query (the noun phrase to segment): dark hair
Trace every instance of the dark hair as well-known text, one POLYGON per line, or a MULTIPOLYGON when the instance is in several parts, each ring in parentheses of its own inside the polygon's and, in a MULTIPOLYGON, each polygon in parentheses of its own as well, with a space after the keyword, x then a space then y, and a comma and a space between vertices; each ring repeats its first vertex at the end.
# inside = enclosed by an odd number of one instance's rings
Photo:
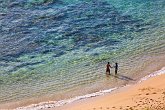
POLYGON ((108 63, 109 65, 109 62, 108 63))

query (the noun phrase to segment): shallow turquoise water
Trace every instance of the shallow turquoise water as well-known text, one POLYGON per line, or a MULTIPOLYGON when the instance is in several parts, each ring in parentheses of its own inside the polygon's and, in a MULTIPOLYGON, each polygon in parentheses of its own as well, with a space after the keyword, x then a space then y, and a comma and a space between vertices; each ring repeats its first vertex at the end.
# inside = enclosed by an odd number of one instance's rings
POLYGON ((145 62, 146 61, 139 56, 144 56, 164 54, 165 46, 165 0, 159 0, 156 1, 152 0, 145 1, 141 0, 108 0, 104 1, 76 0, 59 0, 55 1, 51 0, 44 1, 44 0, 39 1, 35 0, 17 0, 13 1, 9 0, 6 1, 0 0, 0 22, 1 26, 0 31, 1 35, 0 40, 0 102, 2 103, 10 101, 21 100, 26 98, 37 97, 45 95, 56 95, 68 91, 75 91, 80 88, 92 87, 85 90, 81 94, 108 87, 115 80, 112 78, 108 80, 105 76, 105 65, 109 60, 113 66, 113 64, 118 61, 123 75, 131 76, 130 68, 135 68, 139 61, 145 62), (130 59, 130 57, 136 59, 130 59), (103 85, 105 87, 99 87, 103 85))

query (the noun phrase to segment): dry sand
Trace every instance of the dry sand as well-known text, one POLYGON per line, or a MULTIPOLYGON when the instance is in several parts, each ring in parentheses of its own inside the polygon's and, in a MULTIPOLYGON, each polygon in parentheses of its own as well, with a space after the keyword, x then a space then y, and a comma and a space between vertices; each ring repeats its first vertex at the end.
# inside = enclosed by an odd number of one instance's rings
POLYGON ((106 95, 83 100, 66 105, 65 105, 62 107, 51 109, 46 109, 49 110, 165 110, 165 74, 150 78, 147 80, 137 84, 122 88, 122 89, 116 92, 110 94, 106 94, 106 95))
MULTIPOLYGON (((73 102, 74 103, 67 104, 61 107, 46 109, 47 110, 146 110, 148 109, 142 109, 146 107, 153 108, 148 110, 165 110, 165 75, 161 75, 161 76, 154 77, 145 81, 141 83, 126 87, 120 89, 116 91, 116 90, 111 93, 100 96, 73 102)), ((137 74, 141 73, 142 74, 149 74, 161 69, 165 64, 165 55, 161 55, 163 56, 151 57, 150 63, 149 61, 143 68, 138 71, 136 71, 137 74)), ((39 103, 32 99, 32 100, 7 103, 3 104, 0 104, 0 110, 4 110, 18 108, 16 107, 26 106, 39 103)), ((39 100, 41 103, 42 101, 39 100)))

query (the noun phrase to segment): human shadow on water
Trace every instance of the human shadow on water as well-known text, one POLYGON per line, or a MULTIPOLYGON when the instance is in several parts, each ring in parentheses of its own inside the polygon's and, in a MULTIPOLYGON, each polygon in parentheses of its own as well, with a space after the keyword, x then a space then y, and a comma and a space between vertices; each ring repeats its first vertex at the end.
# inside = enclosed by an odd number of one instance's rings
POLYGON ((128 81, 137 81, 129 77, 119 74, 115 75, 111 74, 107 76, 112 76, 118 79, 128 81))

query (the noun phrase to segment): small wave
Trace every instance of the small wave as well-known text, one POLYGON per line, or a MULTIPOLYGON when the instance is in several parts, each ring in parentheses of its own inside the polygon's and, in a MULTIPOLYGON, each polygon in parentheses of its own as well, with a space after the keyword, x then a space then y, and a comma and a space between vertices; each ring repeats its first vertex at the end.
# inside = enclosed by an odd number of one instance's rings
MULTIPOLYGON (((105 93, 109 93, 117 89, 122 88, 120 87, 116 87, 106 90, 102 90, 98 92, 93 93, 81 96, 79 96, 69 99, 57 101, 54 101, 42 102, 38 104, 33 104, 29 106, 16 108, 15 110, 37 110, 49 108, 53 108, 65 105, 66 104, 67 104, 83 99, 85 99, 98 96, 104 95, 105 93)), ((160 75, 165 74, 165 67, 162 68, 162 69, 152 73, 152 74, 146 76, 142 78, 141 79, 138 83, 142 83, 141 82, 146 80, 152 77, 154 77, 160 75)), ((125 87, 130 85, 127 85, 123 87, 125 87)))
POLYGON ((142 78, 141 79, 139 82, 140 84, 143 80, 144 81, 152 77, 154 77, 160 75, 165 74, 165 67, 161 68, 163 69, 153 72, 153 73, 142 78))
POLYGON ((104 95, 105 93, 109 93, 117 89, 118 89, 118 87, 114 87, 116 88, 112 88, 107 90, 102 90, 98 92, 93 93, 82 96, 78 96, 70 99, 65 100, 55 101, 42 102, 38 104, 33 104, 29 106, 25 107, 21 107, 14 109, 17 110, 38 110, 42 109, 51 108, 62 106, 66 104, 68 104, 79 100, 93 97, 104 95))

